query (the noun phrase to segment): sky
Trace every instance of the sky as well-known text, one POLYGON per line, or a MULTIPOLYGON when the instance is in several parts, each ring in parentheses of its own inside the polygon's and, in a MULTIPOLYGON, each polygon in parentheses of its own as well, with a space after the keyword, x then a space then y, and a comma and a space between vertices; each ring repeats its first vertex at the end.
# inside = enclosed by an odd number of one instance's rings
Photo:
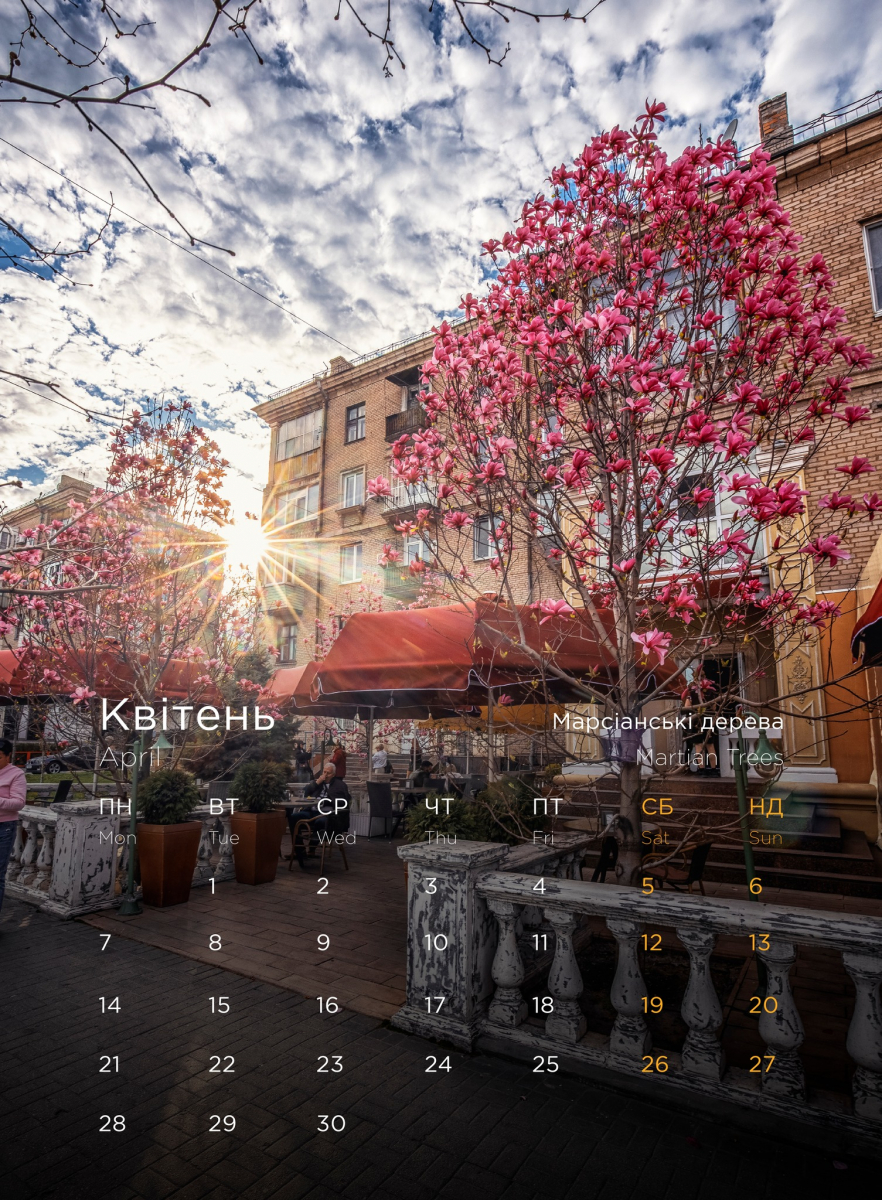
MULTIPOLYGON (((447 0, 393 0, 394 37, 406 65, 384 77, 382 51, 345 7, 335 22, 336 1, 265 0, 253 9, 248 28, 263 65, 244 39, 221 33, 178 81, 209 99, 210 107, 183 91, 152 93, 148 109, 112 110, 102 120, 192 235, 221 249, 193 247, 109 142, 74 113, 29 103, 0 105, 0 214, 43 246, 77 247, 104 226, 110 195, 116 205, 101 239, 87 256, 69 260, 61 282, 0 268, 0 367, 56 381, 67 395, 106 417, 101 422, 0 381, 0 479, 21 478, 26 489, 2 489, 0 500, 19 503, 51 488, 63 472, 102 482, 113 420, 161 395, 188 398, 232 465, 227 483, 241 542, 248 538, 244 512, 258 510, 267 472, 268 431, 250 409, 275 391, 312 376, 338 354, 350 358, 426 330, 482 285, 481 243, 511 228, 524 201, 541 189, 548 173, 604 128, 632 123, 648 98, 665 102, 671 116, 661 144, 673 154, 700 135, 717 136, 737 116, 739 144, 756 143, 758 101, 786 90, 794 125, 882 88, 882 0, 605 0, 586 23, 477 20, 496 54, 511 45, 501 68, 468 43, 447 0)), ((147 0, 116 5, 125 19, 155 23, 110 44, 108 69, 140 80, 197 42, 210 0, 147 0)), ((29 41, 21 69, 49 82, 65 74, 57 55, 29 41)), ((18 40, 23 20, 18 0, 0 0, 0 37, 5 46, 18 40)), ((82 5, 75 33, 83 46, 97 44, 98 0, 82 5)), ((383 23, 386 0, 355 4, 368 24, 383 23)), ((538 0, 537 11, 559 11, 558 0, 538 0)), ((48 11, 61 14, 74 6, 47 0, 48 11)), ((86 51, 65 42, 70 57, 86 51)))

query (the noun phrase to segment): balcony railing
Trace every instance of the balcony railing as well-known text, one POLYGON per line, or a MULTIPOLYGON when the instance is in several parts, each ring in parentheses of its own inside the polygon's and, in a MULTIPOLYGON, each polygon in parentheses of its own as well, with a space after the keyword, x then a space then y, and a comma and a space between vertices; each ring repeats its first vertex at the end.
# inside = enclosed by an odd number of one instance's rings
POLYGON ((382 568, 384 595, 406 603, 410 603, 416 600, 422 587, 422 575, 411 573, 408 567, 395 564, 382 568))
POLYGON ((425 427, 426 423, 426 413, 420 406, 413 406, 402 412, 395 413, 386 417, 385 440, 392 443, 404 434, 412 434, 425 427))
POLYGON ((437 499, 437 491, 435 487, 424 483, 409 486, 399 479, 393 479, 391 495, 385 498, 384 511, 388 513, 397 513, 403 510, 434 506, 437 499))
POLYGON ((264 581, 263 586, 263 597, 262 604, 264 611, 273 614, 302 613, 305 606, 305 593, 302 585, 289 582, 264 581))

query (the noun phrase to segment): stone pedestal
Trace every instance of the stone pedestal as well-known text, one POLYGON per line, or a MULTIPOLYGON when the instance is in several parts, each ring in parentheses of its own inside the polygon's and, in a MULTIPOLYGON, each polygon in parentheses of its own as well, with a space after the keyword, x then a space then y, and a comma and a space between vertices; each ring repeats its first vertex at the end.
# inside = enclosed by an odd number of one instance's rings
POLYGON ((113 906, 115 902, 116 861, 118 848, 116 838, 121 828, 119 815, 101 814, 99 802, 54 804, 57 820, 51 880, 45 902, 41 906, 44 910, 63 917, 72 917, 113 906))
POLYGON ((494 843, 460 841, 456 843, 400 846, 398 854, 408 865, 407 1003, 390 1022, 397 1028, 424 1036, 448 1041, 464 1050, 473 1048, 478 1018, 482 1015, 494 989, 491 971, 497 937, 497 922, 476 890, 477 880, 488 871, 502 868, 510 847, 494 843))

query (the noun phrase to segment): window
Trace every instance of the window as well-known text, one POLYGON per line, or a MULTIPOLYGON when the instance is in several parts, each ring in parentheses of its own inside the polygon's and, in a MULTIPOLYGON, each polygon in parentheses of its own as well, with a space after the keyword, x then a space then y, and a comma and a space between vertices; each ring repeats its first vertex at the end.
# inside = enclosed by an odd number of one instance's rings
POLYGON ((362 543, 356 543, 341 547, 341 569, 340 578, 342 583, 360 582, 362 574, 362 543))
POLYGON ((480 517, 475 520, 473 527, 473 557, 476 561, 487 560, 497 555, 497 549, 492 539, 491 528, 491 520, 493 520, 493 530, 498 522, 489 517, 480 517))
POLYGON ((8 549, 12 544, 14 539, 14 535, 12 531, 5 529, 0 531, 0 551, 8 549))
POLYGON ((345 441, 348 443, 365 439, 365 403, 360 403, 347 407, 346 414, 345 441))
POLYGON ((266 582, 280 584, 297 582, 301 568, 301 564, 294 553, 284 551, 270 545, 266 551, 265 562, 266 582))
POLYGON ((536 528, 537 534, 541 537, 554 537, 561 524, 559 494, 551 489, 536 493, 533 499, 533 507, 539 518, 536 528))
POLYGON ((421 399, 424 392, 426 390, 424 386, 418 383, 404 387, 402 395, 401 411, 407 411, 421 407, 421 399))
POLYGON ((284 494, 276 498, 275 507, 275 524, 277 528, 284 528, 301 521, 309 519, 317 514, 319 505, 319 484, 314 484, 297 492, 284 494))
POLYGON ((866 227, 864 232, 866 252, 870 277, 874 310, 878 313, 882 312, 882 221, 866 227))
POLYGON ((298 626, 293 624, 280 626, 278 640, 279 662, 292 663, 296 660, 296 650, 298 626))
POLYGON ((354 507, 364 503, 364 472, 363 467, 356 470, 344 472, 341 477, 341 500, 343 509, 354 507))
POLYGON ((427 537, 416 534, 404 536, 403 565, 408 566, 417 559, 429 563, 435 558, 435 549, 431 540, 427 537))
POLYGON ((284 423, 279 427, 277 445, 277 460, 284 460, 317 448, 321 444, 323 425, 323 413, 321 409, 317 409, 284 423))

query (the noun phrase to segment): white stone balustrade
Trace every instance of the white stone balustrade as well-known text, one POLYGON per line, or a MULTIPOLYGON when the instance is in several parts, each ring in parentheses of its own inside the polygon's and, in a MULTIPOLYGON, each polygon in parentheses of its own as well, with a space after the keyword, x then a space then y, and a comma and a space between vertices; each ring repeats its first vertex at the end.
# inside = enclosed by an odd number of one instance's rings
POLYGON ((882 920, 786 906, 726 900, 589 883, 573 878, 581 846, 559 844, 548 851, 465 842, 401 847, 398 853, 410 863, 407 1003, 391 1021, 395 1026, 472 1049, 476 1047, 529 1059, 550 1054, 571 1071, 629 1079, 628 1086, 677 1091, 695 1105, 718 1100, 730 1114, 743 1108, 745 1121, 763 1113, 825 1131, 842 1147, 882 1149, 882 920), (857 991, 854 1010, 844 1050, 856 1064, 851 1099, 807 1091, 800 1054, 804 1031, 789 979, 799 944, 837 949, 857 991), (757 1027, 761 1069, 751 1071, 726 1064, 719 1038, 724 1014, 711 977, 710 960, 718 936, 744 936, 747 955, 754 934, 767 979, 757 1027), (658 1061, 644 1016, 647 994, 637 949, 646 927, 671 930, 688 953, 689 971, 680 1011, 688 1031, 681 1052, 663 1051, 664 1066, 646 1073, 645 1064, 658 1061), (572 940, 583 916, 603 918, 618 945, 618 964, 610 996, 617 1017, 610 1037, 587 1031, 579 1003, 583 983, 572 940), (555 951, 547 979, 551 1002, 525 1012, 526 942, 517 932, 535 928, 537 906, 555 951), (446 948, 442 953, 426 935, 443 927, 446 948), (544 893, 536 895, 537 874, 541 874, 544 893))
POLYGON ((101 812, 100 802, 89 801, 58 804, 50 807, 27 805, 20 811, 17 834, 7 871, 6 893, 63 917, 71 917, 113 906, 118 900, 115 894, 120 816, 101 812))

